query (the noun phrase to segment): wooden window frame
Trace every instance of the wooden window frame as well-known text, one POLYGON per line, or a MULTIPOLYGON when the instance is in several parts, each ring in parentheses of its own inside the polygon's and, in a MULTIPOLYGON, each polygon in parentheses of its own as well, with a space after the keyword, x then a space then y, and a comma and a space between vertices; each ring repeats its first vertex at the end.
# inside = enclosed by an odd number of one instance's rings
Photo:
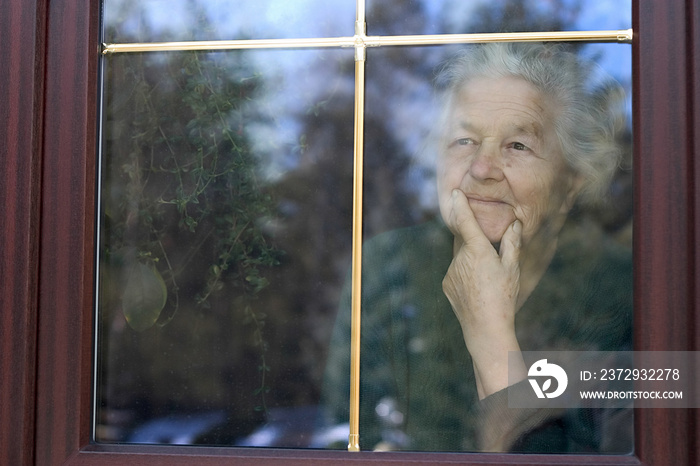
MULTIPOLYGON (((438 463, 483 464, 663 464, 688 465, 700 463, 700 409, 638 409, 635 414, 636 455, 625 456, 387 453, 209 447, 107 445, 91 444, 93 365, 95 202, 97 135, 99 2, 92 0, 24 0, 20 2, 0 0, 0 61, 5 69, 0 76, 0 216, 4 220, 0 240, 0 444, 0 463, 18 465, 225 464, 265 464, 306 465, 359 462, 430 464, 438 463)), ((694 164, 694 155, 700 155, 700 142, 695 137, 695 128, 700 128, 700 3, 696 0, 633 0, 633 73, 635 189, 635 348, 641 350, 698 350, 700 343, 700 274, 694 274, 699 265, 700 197, 700 164, 694 164)))

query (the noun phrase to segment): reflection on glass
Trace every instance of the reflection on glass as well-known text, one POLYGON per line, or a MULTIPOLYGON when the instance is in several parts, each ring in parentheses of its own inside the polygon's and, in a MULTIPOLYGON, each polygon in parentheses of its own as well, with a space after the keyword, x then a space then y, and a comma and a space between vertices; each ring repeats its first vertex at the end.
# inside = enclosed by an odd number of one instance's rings
MULTIPOLYGON (((532 361, 521 360, 515 374, 508 371, 508 353, 532 350, 625 350, 631 347, 632 308, 630 122, 621 88, 595 66, 589 74, 579 68, 577 56, 591 57, 591 51, 579 45, 499 44, 448 48, 390 48, 368 51, 366 118, 392 128, 392 135, 381 149, 367 149, 368 173, 387 165, 403 176, 385 189, 394 195, 393 202, 366 205, 362 304, 363 308, 360 383, 360 445, 363 450, 492 451, 626 454, 633 450, 631 409, 510 410, 507 388, 532 390, 524 378, 532 361), (450 58, 447 70, 435 81, 446 97, 434 106, 424 100, 434 71, 420 64, 448 52, 456 52, 462 61, 450 58)), ((331 346, 323 400, 330 424, 347 416, 347 404, 341 397, 348 385, 349 294, 345 293, 331 346)), ((630 46, 594 46, 599 61, 629 63, 630 46)), ((629 69, 617 79, 629 83, 629 69)))
MULTIPOLYGON (((349 302, 348 285, 352 214, 353 52, 345 51, 257 51, 113 55, 105 58, 101 190, 96 415, 96 442, 166 443, 337 448, 347 447, 349 302)), ((475 370, 462 330, 442 289, 455 237, 443 224, 440 206, 451 202, 435 186, 442 155, 430 145, 441 126, 440 110, 431 97, 436 70, 462 46, 444 47, 391 47, 368 50, 365 128, 364 228, 366 247, 363 306, 362 431, 363 449, 583 451, 628 451, 625 435, 609 437, 609 447, 587 444, 584 436, 568 447, 493 443, 486 447, 476 439, 479 419, 469 401, 479 396, 474 377, 458 378, 475 370), (407 274, 406 263, 440 262, 437 268, 419 266, 418 274, 407 274), (436 302, 444 313, 431 313, 436 302)), ((110 0, 105 6, 105 42, 340 36, 353 34, 354 2, 290 2, 150 1, 110 0)), ((367 1, 369 35, 581 29, 629 28, 629 3, 623 9, 618 2, 472 2, 466 1, 367 1)), ((612 244, 627 259, 631 235, 631 175, 627 158, 615 173, 607 203, 591 208, 573 207, 559 236, 559 250, 573 249, 567 260, 586 267, 591 245, 612 244)), ((550 267, 519 314, 518 335, 523 351, 553 342, 528 339, 522 334, 557 336, 561 326, 592 332, 611 324, 624 334, 628 322, 604 323, 606 304, 591 300, 596 311, 540 316, 551 307, 550 296, 568 288, 561 281, 579 288, 581 296, 594 287, 578 268, 553 271, 550 267)), ((630 47, 616 44, 576 44, 571 50, 593 59, 629 89, 630 47)), ((612 271, 622 301, 631 296, 627 270, 612 271)), ((629 157, 629 120, 618 141, 629 157)), ((631 427, 625 417, 618 426, 631 427)))
POLYGON ((504 0, 500 1, 482 0, 367 0, 367 26, 369 35, 388 35, 449 34, 476 33, 555 31, 612 30, 631 28, 631 2, 627 0, 554 0, 545 2, 538 0, 504 0))
POLYGON ((106 63, 101 172, 101 187, 96 434, 97 442, 182 443, 306 447, 318 441, 313 433, 325 355, 351 244, 353 112, 352 50, 330 51, 132 54, 109 57, 106 63))
POLYGON ((302 3, 279 0, 245 1, 215 0, 189 1, 185 0, 110 0, 105 2, 104 10, 105 42, 109 43, 252 39, 274 39, 320 37, 352 36, 354 32, 355 5, 353 1, 338 0, 329 1, 311 0, 302 3))

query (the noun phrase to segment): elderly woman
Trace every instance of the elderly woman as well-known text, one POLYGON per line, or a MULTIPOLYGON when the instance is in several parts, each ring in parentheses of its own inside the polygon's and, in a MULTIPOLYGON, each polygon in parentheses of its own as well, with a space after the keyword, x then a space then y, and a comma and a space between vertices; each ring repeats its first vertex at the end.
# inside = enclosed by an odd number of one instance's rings
MULTIPOLYGON (((363 449, 388 448, 392 449, 559 452, 629 452, 631 448, 631 419, 628 412, 589 409, 553 410, 508 408, 506 388, 513 384, 526 386, 527 366, 521 352, 540 350, 614 350, 631 349, 631 254, 589 226, 583 234, 566 221, 576 203, 593 203, 605 192, 620 157, 614 138, 619 100, 588 93, 588 70, 576 56, 557 46, 537 44, 495 44, 473 47, 448 65, 444 74, 448 82, 437 138, 437 192, 442 220, 384 234, 367 242, 363 266, 360 441, 363 449)), ((323 401, 334 422, 346 419, 349 381, 349 297, 346 292, 331 346, 323 401)))

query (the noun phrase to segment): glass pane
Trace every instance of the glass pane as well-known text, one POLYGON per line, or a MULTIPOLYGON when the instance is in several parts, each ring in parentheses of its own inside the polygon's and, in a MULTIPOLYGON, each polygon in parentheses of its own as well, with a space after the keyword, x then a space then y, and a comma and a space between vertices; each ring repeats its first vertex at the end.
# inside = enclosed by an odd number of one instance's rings
MULTIPOLYGON (((527 44, 497 45, 488 56, 459 64, 453 57, 484 48, 475 46, 378 48, 367 50, 365 180, 365 234, 363 269, 362 365, 360 372, 360 443, 363 450, 496 451, 628 454, 632 449, 632 410, 590 410, 577 407, 564 411, 510 410, 504 400, 507 391, 501 381, 474 374, 478 363, 495 372, 506 360, 514 339, 521 350, 619 350, 630 349, 632 306, 631 243, 632 221, 631 121, 629 100, 604 75, 613 75, 630 96, 631 46, 619 44, 560 45, 565 55, 529 45, 530 55, 516 54, 527 44), (502 271, 496 250, 507 250, 505 233, 516 218, 521 222, 521 247, 510 246, 510 268, 502 271), (571 68, 579 59, 593 59, 600 64, 584 79, 571 68), (466 232, 459 229, 454 212, 465 218, 465 202, 474 216, 466 232), (568 93, 559 86, 582 84, 572 101, 568 93), (445 64, 455 77, 454 88, 446 87, 445 64), (453 96, 446 102, 432 97, 432 84, 437 92, 453 96), (451 198, 453 188, 459 189, 462 203, 451 198), (501 62, 519 65, 504 72, 501 62), (468 248, 454 238, 468 237, 468 248), (524 72, 530 81, 511 77, 524 72), (453 308, 462 310, 462 326, 453 308), (601 197, 593 196, 595 185, 601 189, 601 197)), ((334 422, 347 418, 347 404, 339 394, 347 393, 349 366, 349 297, 346 292, 341 304, 326 375, 325 408, 334 422)), ((519 386, 532 390, 523 379, 519 386)), ((535 361, 521 361, 527 367, 535 361)))
POLYGON ((220 0, 108 0, 104 6, 105 43, 116 43, 207 40, 264 39, 350 36, 354 35, 355 3, 347 0, 310 0, 291 2, 284 0, 239 1, 220 0))
POLYGON ((368 35, 389 35, 446 34, 507 32, 559 31, 570 30, 608 30, 627 29, 631 27, 631 0, 553 0, 549 1, 533 0, 470 0, 367 0, 367 25, 368 35))
MULTIPOLYGON (((352 214, 353 112, 353 53, 352 49, 210 53, 115 54, 105 59, 101 189, 96 409, 96 442, 172 443, 304 447, 330 444, 337 438, 313 435, 325 358, 350 251, 352 214)), ((347 427, 340 435, 340 442, 347 443, 347 427)))
MULTIPOLYGON (((345 448, 347 442, 350 230, 351 226, 353 73, 352 50, 139 54, 106 57, 102 148, 96 438, 98 442, 185 443, 222 445, 345 448)), ((453 236, 443 224, 436 181, 441 156, 432 144, 442 111, 432 95, 435 75, 464 46, 369 49, 365 127, 365 248, 361 438, 364 449, 543 451, 626 453, 631 450, 631 419, 624 410, 618 418, 575 410, 551 424, 532 423, 533 435, 484 446, 479 428, 478 396, 471 355, 441 285, 451 258, 453 236), (406 261, 418 265, 418 273, 406 268, 406 261), (614 424, 617 434, 604 435, 614 424)), ((569 309, 571 282, 596 298, 612 296, 624 302, 631 297, 630 268, 616 269, 613 287, 602 287, 584 272, 604 243, 628 259, 631 240, 630 98, 626 98, 627 120, 618 138, 624 157, 615 173, 605 204, 571 209, 552 263, 560 264, 562 251, 576 250, 575 267, 552 271, 551 264, 518 314, 517 336, 523 349, 582 349, 579 335, 605 334, 607 318, 618 332, 613 349, 624 349, 630 323, 595 300, 575 310, 580 314, 596 306, 586 319, 564 312, 541 315, 552 306, 552 293, 569 309)), ((223 2, 134 2, 113 0, 105 6, 105 42, 305 37, 353 35, 354 2, 314 3, 238 2, 230 14, 223 2)), ((631 6, 617 2, 461 2, 367 2, 369 35, 628 28, 631 6)), ((571 50, 596 62, 630 91, 631 47, 617 44, 576 44, 571 50)))

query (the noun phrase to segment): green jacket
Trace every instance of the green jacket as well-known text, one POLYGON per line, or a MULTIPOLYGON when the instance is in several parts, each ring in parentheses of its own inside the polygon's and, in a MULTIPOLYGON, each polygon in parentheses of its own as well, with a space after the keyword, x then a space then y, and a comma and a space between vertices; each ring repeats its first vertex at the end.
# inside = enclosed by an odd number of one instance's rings
MULTIPOLYGON (((478 451, 484 449, 482 436, 485 428, 498 431, 498 423, 505 417, 522 418, 523 429, 508 441, 508 450, 534 452, 593 452, 628 453, 632 450, 631 411, 613 413, 609 410, 580 409, 544 414, 508 409, 505 390, 478 401, 471 359, 464 342, 460 326, 442 289, 442 281, 452 258, 453 237, 441 222, 430 222, 422 225, 381 234, 366 243, 363 247, 360 441, 362 450, 372 450, 380 444, 395 449, 438 451, 478 451), (613 421, 617 433, 608 436, 613 421)), ((568 226, 561 233, 558 250, 541 281, 516 316, 516 331, 522 351, 551 350, 604 351, 631 350, 632 306, 632 261, 630 252, 606 239, 594 229, 568 226)), ((329 350, 322 403, 329 423, 347 422, 348 417, 350 358, 350 293, 347 285, 329 350)))

